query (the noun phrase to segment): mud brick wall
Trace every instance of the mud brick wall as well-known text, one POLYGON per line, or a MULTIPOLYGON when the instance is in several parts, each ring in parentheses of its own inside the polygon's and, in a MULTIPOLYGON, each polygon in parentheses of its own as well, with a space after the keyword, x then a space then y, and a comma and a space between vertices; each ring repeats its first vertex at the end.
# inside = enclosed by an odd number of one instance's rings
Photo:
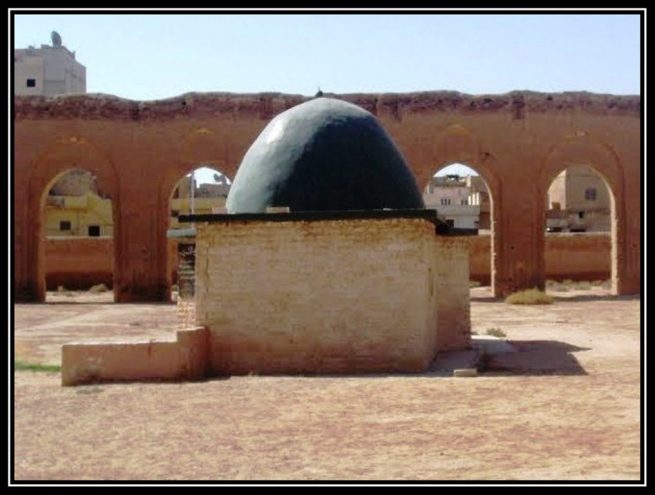
MULTIPOLYGON (((550 280, 608 280, 611 275, 611 237, 609 233, 559 233, 545 235, 545 270, 546 278, 550 280)), ((470 261, 471 279, 487 285, 491 282, 490 236, 469 236, 470 246, 470 261)))

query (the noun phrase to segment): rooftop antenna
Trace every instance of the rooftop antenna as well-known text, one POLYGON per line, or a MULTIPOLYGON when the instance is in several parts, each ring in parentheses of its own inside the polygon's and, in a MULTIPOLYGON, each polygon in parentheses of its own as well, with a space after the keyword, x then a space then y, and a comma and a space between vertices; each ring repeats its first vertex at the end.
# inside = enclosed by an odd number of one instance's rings
POLYGON ((56 31, 52 31, 51 33, 51 37, 52 43, 54 47, 61 47, 62 45, 62 40, 60 35, 56 31))

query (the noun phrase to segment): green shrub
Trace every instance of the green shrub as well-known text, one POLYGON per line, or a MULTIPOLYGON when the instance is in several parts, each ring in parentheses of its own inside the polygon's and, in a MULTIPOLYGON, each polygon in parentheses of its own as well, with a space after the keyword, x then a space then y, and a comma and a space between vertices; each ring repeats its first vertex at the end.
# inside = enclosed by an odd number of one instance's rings
POLYGON ((488 335, 500 338, 502 338, 507 337, 505 333, 502 329, 498 328, 488 328, 485 333, 488 335))
POLYGON ((505 303, 514 304, 523 304, 527 305, 544 304, 553 304, 553 298, 536 288, 516 292, 505 299, 505 303))
POLYGON ((29 363, 22 361, 14 361, 14 371, 24 371, 47 372, 61 372, 61 366, 57 365, 46 365, 33 363, 29 363))

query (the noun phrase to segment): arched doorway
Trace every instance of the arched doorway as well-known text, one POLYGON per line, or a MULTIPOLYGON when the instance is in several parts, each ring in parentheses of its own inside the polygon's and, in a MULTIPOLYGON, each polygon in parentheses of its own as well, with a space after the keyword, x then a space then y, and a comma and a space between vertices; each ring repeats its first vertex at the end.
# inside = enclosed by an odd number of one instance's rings
POLYGON ((180 256, 187 256, 188 249, 181 245, 180 238, 185 238, 185 233, 192 225, 182 223, 178 220, 181 215, 222 213, 232 183, 231 179, 221 171, 206 165, 201 165, 183 176, 176 183, 169 197, 169 206, 167 252, 167 271, 171 289, 171 298, 174 302, 177 298, 179 289, 178 270, 180 256))
POLYGON ((456 162, 445 164, 438 168, 425 187, 423 193, 423 198, 427 208, 434 208, 441 217, 452 227, 471 235, 469 248, 470 258, 470 287, 492 286, 494 270, 493 266, 494 226, 493 198, 486 180, 473 168, 463 163, 456 162))
POLYGON ((112 251, 114 270, 113 282, 114 290, 114 301, 118 292, 120 276, 116 269, 117 263, 121 258, 121 225, 118 180, 114 165, 105 152, 87 140, 78 136, 72 136, 54 141, 40 156, 33 161, 27 183, 26 206, 23 210, 25 215, 24 248, 16 270, 23 281, 21 289, 23 296, 26 300, 46 302, 46 277, 45 250, 46 246, 45 207, 50 190, 70 170, 81 170, 91 173, 95 178, 100 195, 105 198, 111 198, 111 206, 113 227, 112 232, 115 241, 112 251))
POLYGON ((612 279, 617 279, 612 267, 612 232, 616 230, 616 210, 614 196, 605 179, 589 165, 570 165, 555 176, 547 191, 544 228, 545 232, 544 264, 546 279, 546 289, 550 292, 559 293, 580 290, 610 291, 612 287, 612 279))
MULTIPOLYGON (((544 163, 539 180, 539 188, 541 200, 538 204, 540 209, 537 221, 542 228, 538 229, 539 236, 538 251, 540 255, 540 269, 545 281, 547 277, 546 266, 546 240, 547 210, 552 209, 552 204, 547 204, 549 190, 558 177, 566 177, 566 172, 573 166, 578 200, 577 209, 572 209, 572 216, 578 215, 577 224, 584 226, 588 216, 594 228, 606 227, 609 222, 610 247, 611 294, 620 294, 624 291, 623 282, 632 283, 626 278, 627 249, 624 173, 617 156, 612 149, 581 131, 577 136, 563 142, 551 150, 544 163), (609 219, 602 209, 592 216, 587 214, 584 209, 579 209, 579 204, 601 202, 606 188, 605 211, 609 203, 609 219), (586 199, 596 197, 594 201, 586 199)), ((599 238, 591 244, 591 251, 597 250, 600 242, 599 238)), ((590 252, 590 249, 581 249, 581 252, 590 252)))
POLYGON ((110 195, 106 193, 96 175, 89 171, 79 168, 72 168, 58 174, 46 187, 40 202, 41 240, 44 250, 46 302, 91 302, 98 303, 113 302, 114 240, 114 209, 110 195))

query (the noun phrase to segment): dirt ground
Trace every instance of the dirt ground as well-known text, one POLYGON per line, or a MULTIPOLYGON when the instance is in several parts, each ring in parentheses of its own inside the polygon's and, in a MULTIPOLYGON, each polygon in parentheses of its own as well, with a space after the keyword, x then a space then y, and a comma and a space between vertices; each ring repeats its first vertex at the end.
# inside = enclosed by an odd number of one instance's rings
MULTIPOLYGON (((513 306, 491 299, 488 288, 471 289, 472 330, 482 335, 490 328, 500 328, 519 352, 497 355, 488 360, 489 369, 476 378, 448 378, 431 375, 399 375, 304 377, 247 376, 190 383, 137 383, 60 387, 60 374, 28 371, 14 372, 15 480, 572 480, 639 480, 640 473, 640 301, 638 297, 611 297, 605 289, 597 288, 556 293, 557 301, 549 306, 513 306)), ((49 304, 15 305, 15 358, 34 363, 59 364, 62 343, 83 339, 152 338, 169 337, 177 319, 174 304, 112 305, 110 294, 49 294, 49 304)))

